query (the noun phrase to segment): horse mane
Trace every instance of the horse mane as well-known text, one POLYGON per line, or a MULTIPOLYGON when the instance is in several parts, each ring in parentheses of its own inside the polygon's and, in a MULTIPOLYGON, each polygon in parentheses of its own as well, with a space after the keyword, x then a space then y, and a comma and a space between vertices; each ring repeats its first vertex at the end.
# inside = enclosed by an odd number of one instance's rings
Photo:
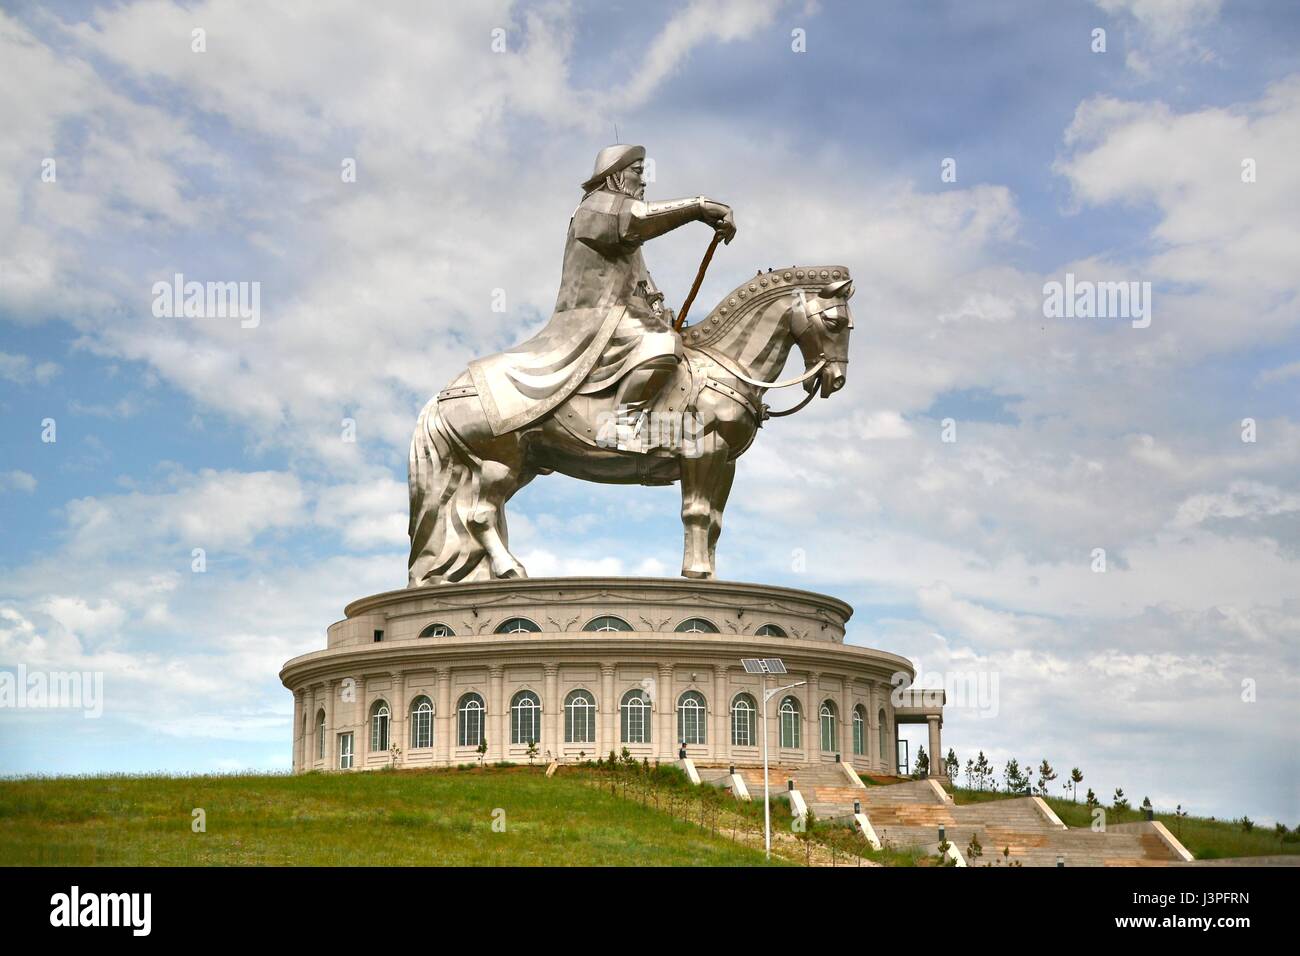
POLYGON ((792 266, 760 272, 732 289, 705 318, 682 329, 683 342, 693 347, 708 345, 715 342, 732 327, 759 306, 790 293, 792 289, 819 290, 826 285, 850 277, 847 267, 836 265, 819 266, 792 266))

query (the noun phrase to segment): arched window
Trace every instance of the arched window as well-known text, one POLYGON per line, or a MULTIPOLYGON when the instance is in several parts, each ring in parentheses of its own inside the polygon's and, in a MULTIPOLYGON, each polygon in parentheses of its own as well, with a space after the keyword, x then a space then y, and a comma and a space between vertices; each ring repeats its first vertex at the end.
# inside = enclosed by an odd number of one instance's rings
POLYGON ((832 701, 827 700, 822 703, 820 710, 821 750, 827 752, 833 752, 838 750, 837 733, 837 709, 832 701))
POLYGON ((541 738, 541 706, 539 698, 535 693, 525 690, 515 694, 511 702, 511 743, 518 745, 536 744, 541 738))
POLYGON ((457 709, 458 723, 457 745, 461 747, 477 747, 484 741, 484 718, 485 708, 482 698, 476 693, 467 693, 460 698, 457 709))
POLYGON ((878 715, 878 730, 880 757, 886 770, 892 772, 895 768, 891 765, 891 761, 896 762, 897 758, 896 754, 891 757, 889 749, 885 711, 882 707, 878 715))
POLYGON ((535 633, 540 632, 540 627, 530 620, 520 617, 508 619, 500 624, 495 630, 495 634, 528 633, 535 633))
POLYGON ((740 693, 733 699, 731 713, 732 745, 743 747, 755 746, 757 742, 755 730, 755 718, 756 712, 755 699, 747 693, 740 693))
POLYGON ((634 629, 625 621, 619 617, 606 615, 594 618, 585 625, 583 630, 587 632, 629 632, 634 629))
POLYGON ((865 712, 860 704, 853 709, 852 728, 852 738, 853 754, 858 755, 865 755, 865 712))
POLYGON ((651 742, 651 700, 641 688, 633 688, 623 696, 620 707, 621 717, 621 742, 643 744, 651 742))
POLYGON ((370 753, 382 753, 389 748, 389 702, 382 700, 376 700, 370 707, 370 753))
POLYGON ((454 632, 451 627, 443 623, 435 622, 424 628, 419 634, 419 638, 444 637, 454 636, 454 632))
POLYGON ((760 636, 767 636, 784 638, 788 636, 785 630, 779 626, 771 623, 765 623, 755 631, 755 635, 760 636))
POLYGON ((389 748, 390 711, 386 701, 379 699, 373 704, 370 711, 371 734, 370 739, 370 752, 386 752, 389 748))
POLYGON ((782 700, 779 709, 780 728, 779 743, 781 748, 796 749, 801 748, 801 735, 802 715, 801 706, 798 700, 790 695, 782 700))
POLYGON ((675 627, 675 631, 679 633, 719 633, 718 628, 708 621, 701 618, 690 618, 683 621, 675 627))
POLYGON ((678 699, 678 740, 689 745, 702 745, 706 743, 707 708, 704 696, 697 691, 686 691, 678 699))
POLYGON ((575 689, 567 695, 564 703, 565 713, 565 743, 594 743, 596 739, 596 708, 593 696, 587 690, 575 689))
POLYGON ((324 709, 320 709, 317 714, 316 719, 315 731, 316 737, 316 759, 324 759, 325 747, 325 727, 326 715, 324 709))
POLYGON ((432 746, 433 730, 433 707, 430 699, 426 696, 421 695, 412 700, 410 710, 410 749, 428 748, 432 746))

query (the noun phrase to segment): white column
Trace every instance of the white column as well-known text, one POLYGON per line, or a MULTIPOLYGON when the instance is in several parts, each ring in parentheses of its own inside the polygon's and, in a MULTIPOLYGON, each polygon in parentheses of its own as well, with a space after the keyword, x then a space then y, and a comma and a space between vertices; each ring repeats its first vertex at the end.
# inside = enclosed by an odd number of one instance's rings
POLYGON ((604 662, 601 666, 601 686, 598 710, 600 721, 593 759, 608 753, 610 749, 614 749, 618 738, 619 714, 619 701, 616 694, 614 680, 616 665, 604 662))
POLYGON ((671 762, 676 760, 680 742, 676 739, 675 700, 673 688, 673 665, 660 663, 655 706, 658 712, 658 734, 659 742, 657 748, 662 760, 671 762))
POLYGON ((558 664, 548 662, 544 667, 545 678, 544 682, 543 711, 543 739, 540 745, 542 752, 541 756, 545 759, 548 753, 553 758, 558 756, 560 752, 559 742, 562 731, 558 723, 562 710, 562 702, 558 698, 558 664))
POLYGON ((727 674, 725 665, 720 665, 715 668, 714 696, 711 705, 715 718, 711 753, 717 763, 724 764, 729 763, 731 737, 730 736, 730 702, 728 688, 727 674))
POLYGON ((821 695, 819 684, 820 673, 810 671, 808 675, 807 694, 808 705, 805 716, 806 723, 804 745, 806 759, 808 763, 813 764, 820 762, 821 747, 820 718, 821 695))
POLYGON ((339 694, 338 680, 331 680, 326 683, 325 715, 324 769, 332 770, 337 768, 337 749, 335 737, 335 718, 336 700, 339 694))
POLYGON ((503 699, 503 665, 491 665, 489 669, 489 725, 488 751, 485 757, 487 762, 505 759, 508 749, 504 735, 509 729, 508 717, 505 713, 507 705, 503 699))
POLYGON ((298 773, 303 771, 304 725, 303 715, 304 711, 304 690, 300 688, 294 691, 294 702, 292 734, 293 738, 292 771, 298 773))
POLYGON ((437 672, 436 709, 434 732, 436 761, 444 766, 450 763, 451 748, 456 734, 456 718, 450 692, 451 676, 449 667, 442 667, 437 672))
POLYGON ((929 735, 928 747, 930 752, 929 769, 929 777, 943 777, 943 770, 940 725, 940 716, 927 716, 929 735))
POLYGON ((869 687, 867 707, 867 732, 868 736, 867 747, 869 758, 869 766, 872 770, 879 771, 885 770, 880 745, 880 728, 877 689, 874 684, 869 687))
POLYGON ((852 745, 852 705, 848 687, 849 675, 841 675, 841 688, 837 702, 839 722, 838 726, 839 750, 841 761, 852 765, 853 758, 852 745))
POLYGON ((392 680, 392 692, 389 703, 391 715, 390 722, 390 747, 394 745, 398 748, 399 752, 396 762, 398 766, 404 764, 409 743, 405 732, 407 709, 404 674, 395 672, 391 674, 392 680))

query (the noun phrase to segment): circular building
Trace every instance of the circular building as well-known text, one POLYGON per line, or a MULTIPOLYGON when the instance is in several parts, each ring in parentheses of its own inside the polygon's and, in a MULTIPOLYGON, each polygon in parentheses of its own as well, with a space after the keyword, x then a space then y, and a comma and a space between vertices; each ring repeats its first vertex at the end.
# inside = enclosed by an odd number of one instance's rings
POLYGON ((681 746, 699 764, 760 766, 764 681, 769 688, 805 682, 775 695, 767 706, 768 757, 773 765, 795 767, 841 760, 864 772, 894 773, 897 723, 931 721, 931 741, 937 744, 938 719, 913 706, 895 706, 890 691, 913 680, 913 666, 902 656, 842 643, 851 606, 825 594, 768 585, 698 580, 579 577, 495 580, 397 590, 355 600, 328 630, 327 647, 287 661, 279 677, 294 694, 293 761, 295 772, 453 765, 478 762, 592 759, 625 748, 637 759, 676 760, 681 746), (788 675, 747 673, 745 659, 780 658, 788 675))

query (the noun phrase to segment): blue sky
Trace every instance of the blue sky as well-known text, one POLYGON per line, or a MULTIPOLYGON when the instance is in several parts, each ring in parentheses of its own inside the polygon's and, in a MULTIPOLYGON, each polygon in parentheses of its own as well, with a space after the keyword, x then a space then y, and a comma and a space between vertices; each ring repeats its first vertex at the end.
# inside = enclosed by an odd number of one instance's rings
MULTIPOLYGON (((0 263, 0 665, 103 672, 105 714, 0 709, 0 773, 287 768, 291 700, 274 675, 287 657, 316 648, 348 600, 404 583, 406 445, 418 407, 472 357, 521 340, 546 317, 554 298, 565 226, 595 152, 618 131, 656 160, 651 198, 704 193, 734 206, 740 235, 716 256, 699 301, 708 305, 756 267, 832 261, 850 265, 858 285, 849 385, 835 398, 768 427, 741 464, 720 550, 722 576, 831 591, 856 605, 850 640, 906 653, 931 675, 997 674, 998 716, 950 706, 944 740, 959 754, 1082 767, 1086 785, 1201 812, 1300 822, 1295 739, 1300 671, 1300 334, 1294 254, 1300 246, 1300 16, 1286 5, 1208 0, 1103 0, 1054 4, 693 2, 679 5, 464 3, 434 17, 424 4, 314 5, 300 17, 251 3, 1 4, 0 263), (261 282, 262 321, 154 318, 151 287, 178 271, 193 279, 261 282), (1152 282, 1154 320, 1044 318, 1042 285, 1069 272, 1087 280, 1152 282), (342 418, 356 419, 357 442, 340 441, 342 418), (57 420, 57 442, 40 442, 44 418, 57 420), (206 550, 207 572, 191 573, 192 549, 206 550), (942 419, 956 420, 958 441, 940 441, 942 419), (1092 572, 1093 549, 1107 549, 1107 573, 1092 572), (1257 181, 1241 182, 1242 159, 1256 160, 1257 181), (358 162, 355 184, 338 176, 347 157, 358 162), (1241 441, 1242 419, 1256 420, 1257 441, 1241 441), (206 30, 206 52, 191 51, 192 29, 206 30), (506 53, 491 51, 492 29, 505 30, 506 53), (1091 51, 1093 29, 1106 30, 1106 52, 1091 51)), ((676 488, 602 488, 554 477, 532 483, 511 504, 512 546, 533 574, 676 574, 681 549, 676 488)), ((683 297, 709 236, 700 226, 654 242, 646 258, 671 303, 683 297)))

